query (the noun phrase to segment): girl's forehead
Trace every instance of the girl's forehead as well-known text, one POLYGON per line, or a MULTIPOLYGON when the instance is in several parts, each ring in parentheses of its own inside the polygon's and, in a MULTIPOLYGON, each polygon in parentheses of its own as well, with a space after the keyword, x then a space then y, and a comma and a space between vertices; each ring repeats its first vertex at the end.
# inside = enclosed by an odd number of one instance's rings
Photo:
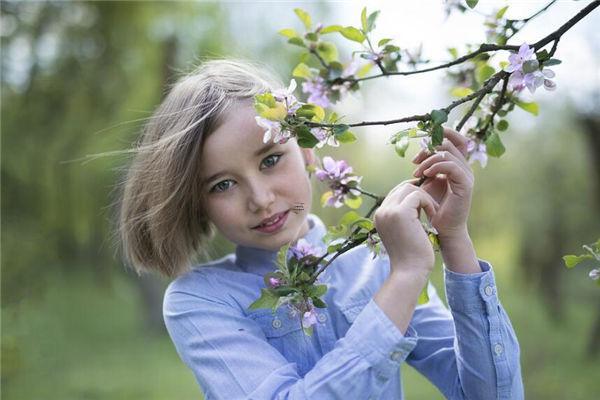
POLYGON ((220 150, 227 151, 234 151, 239 152, 245 150, 251 153, 254 149, 263 146, 262 139, 265 130, 257 124, 255 118, 256 114, 253 107, 248 105, 233 105, 225 114, 220 125, 212 132, 207 137, 204 144, 204 149, 207 156, 220 150))

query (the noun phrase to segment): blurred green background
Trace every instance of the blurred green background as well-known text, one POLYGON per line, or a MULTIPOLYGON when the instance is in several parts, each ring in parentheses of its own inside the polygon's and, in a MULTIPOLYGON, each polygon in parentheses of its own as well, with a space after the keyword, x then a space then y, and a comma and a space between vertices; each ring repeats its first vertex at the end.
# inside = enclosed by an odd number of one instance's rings
MULTIPOLYGON (((161 296, 168 281, 155 277, 138 277, 123 266, 112 233, 116 187, 129 160, 121 155, 95 158, 86 155, 126 149, 134 142, 144 121, 176 78, 203 58, 233 55, 268 62, 285 80, 299 58, 299 50, 286 44, 275 32, 284 27, 300 28, 291 9, 299 5, 328 23, 358 23, 339 19, 343 3, 74 2, 27 2, 1 1, 2 99, 1 109, 2 147, 2 354, 1 385, 3 399, 195 399, 203 397, 191 373, 179 359, 162 323, 161 296)), ((500 160, 492 159, 486 169, 474 167, 477 179, 470 228, 479 256, 493 263, 502 301, 510 316, 521 343, 523 374, 528 399, 593 399, 600 391, 600 291, 588 277, 585 265, 568 272, 562 264, 561 255, 580 252, 580 246, 600 238, 600 120, 597 79, 580 104, 566 96, 546 97, 537 118, 517 110, 503 139, 508 151, 500 160)), ((385 146, 386 134, 365 129, 358 132, 360 142, 326 153, 349 159, 371 192, 383 193, 411 175, 411 165, 385 146)), ((438 399, 440 392, 406 365, 402 371, 407 399, 438 399)), ((321 210, 316 201, 313 210, 327 223, 334 223, 344 210, 321 210)), ((233 248, 219 239, 212 254, 217 256, 233 248)), ((366 85, 363 101, 374 101, 378 88, 366 85)), ((346 112, 349 120, 370 119, 358 109, 346 112)), ((432 279, 443 295, 442 272, 437 268, 432 279)), ((449 103, 448 88, 440 85, 445 104, 449 103)), ((389 116, 411 115, 396 107, 389 116)), ((315 184, 315 201, 322 188, 315 184)), ((435 105, 426 101, 421 111, 435 105)))

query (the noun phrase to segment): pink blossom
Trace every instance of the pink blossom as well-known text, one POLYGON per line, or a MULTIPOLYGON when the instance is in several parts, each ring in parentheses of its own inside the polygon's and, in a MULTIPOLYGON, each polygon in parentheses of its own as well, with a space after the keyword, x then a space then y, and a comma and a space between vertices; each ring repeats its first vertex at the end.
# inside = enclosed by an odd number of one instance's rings
POLYGON ((293 94, 297 86, 296 80, 292 79, 287 89, 279 89, 272 91, 273 96, 277 102, 283 102, 288 112, 288 115, 293 115, 302 105, 293 94))
POLYGON ((485 168, 488 159, 486 146, 485 144, 469 138, 467 145, 468 158, 470 163, 477 161, 479 162, 482 168, 485 168))
POLYGON ((302 322, 302 326, 306 328, 316 324, 317 322, 317 314, 314 307, 313 308, 312 304, 310 310, 305 312, 303 315, 302 322))
POLYGON ((293 257, 299 260, 305 257, 311 256, 318 257, 322 256, 322 250, 312 245, 305 239, 302 238, 297 241, 296 245, 290 247, 290 251, 293 257))
POLYGON ((323 128, 320 127, 310 128, 310 132, 320 141, 316 146, 318 148, 322 148, 326 144, 333 147, 338 147, 339 143, 331 132, 323 128))
POLYGON ((524 42, 520 47, 518 53, 512 53, 509 57, 509 61, 510 63, 505 69, 506 72, 513 72, 518 70, 522 70, 523 66, 523 63, 531 59, 535 52, 535 49, 531 47, 531 48, 524 42))
POLYGON ((256 115, 255 119, 258 125, 266 130, 263 137, 263 142, 268 143, 272 138, 275 143, 283 144, 287 142, 292 135, 290 131, 286 129, 282 129, 281 123, 278 121, 273 121, 256 115))
POLYGON ((280 286, 282 283, 280 279, 273 277, 269 277, 268 281, 271 288, 274 288, 280 286))
POLYGON ((323 165, 324 169, 317 169, 315 175, 321 181, 326 183, 332 191, 332 196, 327 200, 326 205, 338 208, 342 206, 346 198, 359 196, 360 192, 357 188, 362 178, 352 174, 353 170, 344 160, 336 161, 327 156, 323 158, 323 165))
POLYGON ((303 92, 309 94, 307 101, 311 103, 325 108, 330 106, 332 104, 328 98, 329 90, 325 81, 321 76, 317 76, 306 81, 302 84, 302 88, 303 92))

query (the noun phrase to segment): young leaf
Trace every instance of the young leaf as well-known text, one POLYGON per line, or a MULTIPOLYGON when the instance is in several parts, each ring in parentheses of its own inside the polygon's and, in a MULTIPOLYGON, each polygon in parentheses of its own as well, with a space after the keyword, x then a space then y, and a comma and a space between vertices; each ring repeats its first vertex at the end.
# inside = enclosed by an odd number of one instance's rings
POLYGON ((307 65, 303 63, 299 63, 294 69, 292 73, 293 76, 296 77, 300 78, 309 79, 312 77, 312 73, 310 69, 307 65))
POLYGON ((497 123, 496 128, 500 131, 505 131, 507 130, 509 125, 508 121, 505 120, 501 120, 497 123))
POLYGON ((486 64, 484 64, 476 68, 476 79, 478 83, 482 84, 488 79, 495 73, 495 69, 491 66, 486 64))
POLYGON ((381 39, 378 43, 378 47, 380 47, 385 45, 391 41, 393 40, 389 38, 383 38, 385 39, 381 39))
POLYGON ((294 9, 294 11, 303 23, 304 24, 306 29, 309 30, 311 27, 311 18, 309 14, 303 10, 299 8, 294 9))
POLYGON ((345 205, 353 209, 357 209, 361 206, 362 202, 362 198, 361 197, 357 197, 353 199, 348 197, 347 196, 344 200, 345 205))
POLYGON ((434 124, 440 125, 448 121, 448 114, 443 110, 433 110, 431 113, 431 117, 434 124))
POLYGON ((342 35, 348 39, 356 42, 361 43, 365 40, 365 37, 363 33, 359 30, 358 29, 351 26, 348 26, 343 28, 339 31, 342 35))
POLYGON ((543 62, 543 65, 546 66, 550 66, 557 65, 562 63, 562 61, 558 59, 556 59, 552 58, 548 60, 543 62))
POLYGON ((443 141, 443 127, 440 125, 434 125, 432 133, 432 139, 431 143, 433 147, 441 145, 443 141))
POLYGON ((272 309, 276 306, 280 296, 277 296, 268 289, 262 288, 261 291, 261 296, 254 302, 249 306, 249 310, 254 310, 262 308, 268 308, 272 309))
POLYGON ((333 43, 321 41, 317 46, 316 50, 319 55, 328 63, 330 63, 338 60, 338 51, 336 47, 333 43))
POLYGON ((496 14, 496 19, 500 19, 502 18, 509 7, 508 5, 499 10, 496 14))
POLYGON ((346 131, 339 134, 335 135, 335 138, 338 142, 347 144, 355 142, 357 139, 355 135, 350 131, 346 131))
POLYGON ((288 38, 298 37, 299 35, 295 30, 290 28, 286 28, 279 31, 278 33, 288 38))
POLYGON ((500 157, 505 152, 505 148, 499 136, 496 132, 493 132, 486 140, 485 142, 487 150, 487 154, 494 157, 500 157))
POLYGON ((299 37, 293 37, 288 40, 288 43, 302 47, 306 47, 306 46, 303 39, 299 37))
POLYGON ((452 89, 450 93, 452 96, 460 98, 467 96, 473 93, 473 90, 467 87, 465 87, 459 86, 452 89))
POLYGON ((469 7, 469 8, 474 9, 478 2, 478 0, 466 0, 466 2, 469 7))
POLYGON ((418 300, 418 305, 421 305, 426 303, 429 302, 429 297, 427 291, 428 284, 423 289, 419 295, 418 300))
POLYGON ((314 148, 319 141, 310 131, 307 127, 303 126, 304 129, 296 129, 297 142, 300 147, 307 148, 314 148))
POLYGON ((340 32, 343 28, 343 26, 339 25, 330 25, 332 26, 323 27, 325 28, 321 29, 319 33, 322 34, 326 34, 336 32, 340 32))
POLYGON ((374 12, 370 14, 367 20, 367 27, 366 32, 371 32, 374 28, 375 30, 375 23, 380 11, 374 11, 374 12))
POLYGON ((317 308, 325 308, 327 307, 326 303, 319 298, 312 297, 313 303, 313 305, 317 308))
POLYGON ((539 111, 539 107, 537 103, 533 102, 525 102, 517 100, 515 100, 515 104, 522 109, 536 116, 538 115, 539 111))
POLYGON ((579 256, 573 255, 569 255, 563 256, 563 259, 567 268, 572 268, 587 259, 593 259, 593 256, 589 254, 585 254, 579 256))
POLYGON ((409 146, 409 140, 408 136, 402 136, 395 144, 395 150, 397 154, 401 157, 405 157, 405 154, 409 146))
POLYGON ((361 23, 362 29, 364 32, 368 32, 367 25, 367 11, 365 6, 362 10, 361 15, 361 23))

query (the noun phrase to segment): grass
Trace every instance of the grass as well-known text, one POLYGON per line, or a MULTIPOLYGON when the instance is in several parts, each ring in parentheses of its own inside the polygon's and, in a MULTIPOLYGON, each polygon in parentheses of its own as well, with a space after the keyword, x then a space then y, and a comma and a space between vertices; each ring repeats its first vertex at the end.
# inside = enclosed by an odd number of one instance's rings
MULTIPOLYGON (((89 275, 69 276, 56 276, 45 284, 47 288, 40 300, 27 299, 2 311, 2 342, 3 346, 2 393, 4 399, 11 400, 56 398, 66 400, 201 399, 202 395, 191 372, 180 361, 167 335, 149 336, 144 332, 137 295, 130 282, 122 277, 116 277, 109 287, 102 287, 89 275)), ((565 323, 554 326, 539 300, 533 295, 515 285, 510 286, 511 274, 505 272, 497 274, 501 297, 520 339, 527 399, 550 399, 589 400, 600 392, 600 362, 585 361, 584 346, 590 328, 597 292, 593 284, 584 290, 570 290, 565 323)), ((403 366, 403 380, 407 400, 433 400, 443 398, 432 385, 410 367, 403 366)), ((440 289, 440 273, 432 278, 440 289)))

